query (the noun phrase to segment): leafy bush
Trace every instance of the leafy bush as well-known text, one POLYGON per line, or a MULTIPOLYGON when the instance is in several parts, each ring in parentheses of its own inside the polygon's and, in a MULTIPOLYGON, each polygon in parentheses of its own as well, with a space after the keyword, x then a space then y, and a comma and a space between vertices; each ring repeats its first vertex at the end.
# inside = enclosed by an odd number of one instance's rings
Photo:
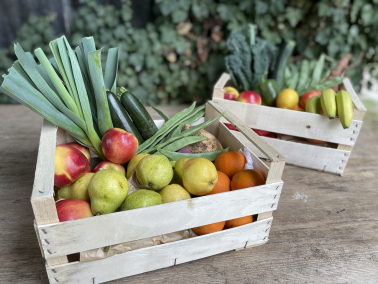
MULTIPOLYGON (((316 1, 292 0, 155 0, 153 9, 155 19, 143 29, 133 28, 131 24, 132 14, 130 0, 121 0, 121 8, 117 9, 111 5, 99 5, 93 0, 84 0, 85 5, 80 7, 75 12, 70 42, 74 47, 83 36, 93 35, 100 47, 120 46, 121 50, 118 82, 140 97, 142 101, 149 104, 166 103, 174 104, 188 102, 192 100, 203 102, 211 97, 211 90, 215 81, 224 68, 224 56, 227 52, 224 41, 231 32, 239 30, 247 23, 255 23, 259 28, 259 35, 272 43, 277 44, 284 39, 294 39, 297 43, 291 65, 295 67, 302 58, 316 59, 324 52, 330 66, 334 65, 342 56, 349 52, 353 54, 352 62, 358 59, 361 52, 365 52, 362 63, 347 72, 347 76, 352 78, 354 84, 358 85, 362 75, 362 66, 378 60, 377 49, 378 40, 373 33, 378 27, 378 0, 322 0, 316 1)), ((18 34, 17 39, 25 49, 31 51, 38 46, 45 46, 54 36, 48 17, 38 19, 31 15, 28 25, 24 25, 18 34)), ((10 50, 1 49, 0 54, 0 70, 3 74, 11 63, 12 54, 10 50)))

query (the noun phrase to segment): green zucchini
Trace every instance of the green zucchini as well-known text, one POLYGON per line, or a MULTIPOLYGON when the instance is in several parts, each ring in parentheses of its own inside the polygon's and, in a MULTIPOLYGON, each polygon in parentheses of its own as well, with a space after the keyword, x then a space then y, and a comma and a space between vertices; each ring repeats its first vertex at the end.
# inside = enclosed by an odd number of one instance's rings
POLYGON ((284 74, 286 65, 289 58, 293 52, 294 48, 295 48, 296 42, 292 40, 291 40, 287 42, 283 42, 279 50, 279 54, 276 63, 275 68, 272 75, 272 79, 275 79, 278 85, 280 91, 282 90, 284 81, 284 74))
POLYGON ((137 128, 130 118, 126 111, 118 99, 116 95, 115 95, 111 92, 107 92, 107 95, 110 112, 113 124, 114 127, 123 129, 131 133, 137 138, 139 145, 143 143, 145 141, 144 140, 139 132, 137 128))
POLYGON ((133 121, 140 132, 143 138, 146 140, 154 135, 158 130, 154 122, 149 114, 145 108, 139 100, 130 92, 126 91, 121 96, 121 102, 130 116, 133 121))

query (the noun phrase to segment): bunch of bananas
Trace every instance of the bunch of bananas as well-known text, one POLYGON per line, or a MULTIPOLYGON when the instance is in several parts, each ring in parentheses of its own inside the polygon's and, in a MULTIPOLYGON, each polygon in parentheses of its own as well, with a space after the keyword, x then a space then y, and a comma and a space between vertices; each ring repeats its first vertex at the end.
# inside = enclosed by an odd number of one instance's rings
POLYGON ((323 111, 328 118, 334 119, 337 115, 344 129, 349 128, 353 117, 353 103, 350 95, 347 91, 341 90, 336 94, 334 90, 330 89, 325 89, 322 93, 319 100, 323 111))

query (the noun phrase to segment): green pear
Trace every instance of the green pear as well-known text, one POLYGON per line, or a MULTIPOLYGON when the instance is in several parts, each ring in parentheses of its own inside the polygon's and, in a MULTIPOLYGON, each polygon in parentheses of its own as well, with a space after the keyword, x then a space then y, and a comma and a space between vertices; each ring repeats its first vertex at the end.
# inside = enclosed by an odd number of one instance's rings
POLYGON ((216 168, 212 162, 203 158, 200 157, 191 159, 184 164, 183 176, 182 178, 184 187, 188 192, 192 194, 201 196, 206 194, 212 191, 216 184, 218 180, 218 174, 216 168))
POLYGON ((181 158, 178 160, 177 161, 175 165, 175 169, 179 177, 182 179, 184 168, 185 163, 189 160, 191 159, 189 158, 181 158))
POLYGON ((129 210, 146 207, 162 204, 162 198, 160 194, 151 190, 141 189, 133 192, 128 195, 126 199, 122 208, 122 211, 129 210))
POLYGON ((59 189, 58 194, 58 198, 61 199, 61 198, 68 199, 79 199, 84 200, 89 202, 90 200, 88 190, 88 186, 91 180, 94 175, 94 173, 86 173, 73 183, 69 185, 63 187, 59 189))
POLYGON ((176 169, 173 169, 173 177, 170 183, 171 184, 177 184, 181 186, 183 186, 183 184, 182 180, 178 175, 176 169))
POLYGON ((190 199, 191 197, 189 193, 181 186, 177 184, 172 184, 163 188, 160 192, 160 194, 162 198, 163 203, 166 203, 173 202, 181 200, 190 199))
POLYGON ((141 153, 136 155, 129 161, 127 168, 127 172, 126 176, 128 180, 132 175, 136 167, 140 160, 144 158, 144 157, 150 155, 146 153, 141 153))
POLYGON ((90 182, 88 187, 89 197, 90 195, 92 213, 95 215, 101 215, 111 213, 116 211, 122 204, 125 200, 127 196, 129 188, 127 180, 125 176, 121 172, 113 170, 108 169, 104 169, 95 173, 90 182))
POLYGON ((162 155, 153 154, 145 157, 139 162, 136 168, 136 175, 139 182, 144 188, 154 190, 159 190, 163 188, 171 182, 173 175, 173 171, 172 166, 170 162, 166 156, 162 155))

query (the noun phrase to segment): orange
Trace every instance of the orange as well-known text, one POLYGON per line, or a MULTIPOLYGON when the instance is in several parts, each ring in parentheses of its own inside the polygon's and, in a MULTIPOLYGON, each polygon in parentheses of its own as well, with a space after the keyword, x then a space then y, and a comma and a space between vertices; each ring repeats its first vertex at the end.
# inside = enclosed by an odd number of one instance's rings
POLYGON ((231 190, 230 183, 231 182, 227 175, 219 171, 217 171, 218 175, 218 181, 212 191, 205 195, 217 194, 216 193, 226 192, 231 190))
POLYGON ((276 99, 276 104, 278 108, 288 109, 292 109, 291 110, 298 104, 299 98, 299 97, 296 91, 292 89, 283 89, 278 95, 276 99))
POLYGON ((293 110, 298 111, 304 111, 302 112, 306 111, 297 104, 293 109, 293 110))
POLYGON ((251 216, 244 216, 246 217, 242 217, 226 221, 225 226, 225 228, 232 228, 244 225, 253 222, 253 217, 251 216))
POLYGON ((225 220, 221 222, 215 223, 202 226, 194 228, 192 228, 192 230, 195 234, 199 235, 203 235, 212 233, 220 231, 224 228, 225 224, 225 220))
POLYGON ((230 179, 234 176, 233 175, 240 171, 244 168, 246 162, 245 158, 241 153, 234 151, 230 151, 221 154, 217 157, 214 163, 215 167, 216 167, 217 171, 220 171, 227 175, 230 179))
POLYGON ((306 138, 306 140, 313 144, 323 144, 327 141, 318 140, 314 139, 306 138))
POLYGON ((231 184, 231 190, 234 190, 246 188, 257 186, 265 184, 265 180, 261 173, 256 170, 244 170, 235 174, 232 179, 231 184))

